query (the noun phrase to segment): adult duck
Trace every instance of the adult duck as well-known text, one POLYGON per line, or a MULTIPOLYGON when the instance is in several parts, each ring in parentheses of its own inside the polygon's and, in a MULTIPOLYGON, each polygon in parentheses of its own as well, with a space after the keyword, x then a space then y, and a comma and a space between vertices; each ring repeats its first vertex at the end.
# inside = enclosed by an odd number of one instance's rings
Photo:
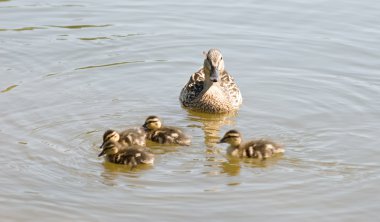
POLYGON ((233 78, 225 69, 223 57, 219 49, 210 49, 205 55, 203 67, 191 76, 189 81, 183 88, 179 96, 180 101, 183 106, 192 110, 209 113, 229 113, 238 110, 242 102, 242 97, 240 91, 233 78))

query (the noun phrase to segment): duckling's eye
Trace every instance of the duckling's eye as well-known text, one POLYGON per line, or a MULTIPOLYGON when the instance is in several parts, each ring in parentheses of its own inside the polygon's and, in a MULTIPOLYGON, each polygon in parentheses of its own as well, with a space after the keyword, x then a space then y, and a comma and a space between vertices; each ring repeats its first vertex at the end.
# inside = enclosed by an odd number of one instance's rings
POLYGON ((223 60, 223 58, 222 56, 220 60, 223 60))

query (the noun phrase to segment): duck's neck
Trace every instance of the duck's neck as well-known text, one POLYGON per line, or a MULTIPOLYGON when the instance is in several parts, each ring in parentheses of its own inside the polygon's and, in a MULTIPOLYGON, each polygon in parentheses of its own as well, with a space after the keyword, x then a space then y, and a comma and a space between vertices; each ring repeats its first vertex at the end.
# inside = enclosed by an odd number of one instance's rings
POLYGON ((220 82, 214 82, 209 79, 205 79, 203 86, 205 87, 203 87, 204 91, 205 91, 211 88, 212 87, 218 87, 220 86, 220 82))
POLYGON ((146 127, 143 127, 143 130, 147 133, 153 131, 153 130, 146 127))
MULTIPOLYGON (((203 71, 205 76, 205 79, 203 85, 204 90, 206 90, 212 87, 213 86, 218 86, 216 87, 220 86, 221 76, 219 76, 219 78, 218 82, 214 82, 210 80, 210 72, 206 69, 204 67, 203 71)), ((220 72, 220 75, 222 75, 222 72, 220 72)))
POLYGON ((231 140, 230 146, 236 148, 234 149, 238 149, 240 146, 242 142, 241 137, 239 137, 237 138, 232 141, 231 140))
POLYGON ((232 145, 228 147, 227 150, 227 154, 233 156, 238 157, 239 155, 239 146, 232 146, 232 145))

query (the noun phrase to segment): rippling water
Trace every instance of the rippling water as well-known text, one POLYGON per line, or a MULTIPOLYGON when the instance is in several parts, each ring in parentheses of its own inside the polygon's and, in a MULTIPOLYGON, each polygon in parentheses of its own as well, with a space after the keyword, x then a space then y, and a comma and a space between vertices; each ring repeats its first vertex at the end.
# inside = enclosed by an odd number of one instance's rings
POLYGON ((130 219, 173 221, 188 219, 209 220, 245 220, 249 218, 266 221, 375 221, 380 209, 378 196, 380 177, 379 153, 380 69, 380 24, 379 19, 380 3, 374 0, 302 1, 295 0, 277 1, 224 1, 206 3, 198 0, 189 2, 169 1, 102 1, 0 0, 0 105, 0 138, 1 146, 0 197, 2 221, 48 220, 61 221, 96 221, 130 219), (129 171, 127 167, 107 163, 97 156, 102 134, 107 128, 121 129, 141 125, 147 116, 152 114, 160 116, 166 124, 184 128, 193 138, 193 145, 186 148, 153 146, 157 159, 154 166, 129 171), (244 103, 237 116, 203 115, 186 111, 180 107, 178 97, 180 90, 191 74, 202 65, 202 51, 213 47, 220 48, 225 58, 226 68, 235 78, 243 94, 244 103), (287 151, 284 155, 265 161, 242 161, 225 158, 225 146, 214 144, 224 131, 235 127, 242 131, 246 138, 269 137, 285 145, 287 151))

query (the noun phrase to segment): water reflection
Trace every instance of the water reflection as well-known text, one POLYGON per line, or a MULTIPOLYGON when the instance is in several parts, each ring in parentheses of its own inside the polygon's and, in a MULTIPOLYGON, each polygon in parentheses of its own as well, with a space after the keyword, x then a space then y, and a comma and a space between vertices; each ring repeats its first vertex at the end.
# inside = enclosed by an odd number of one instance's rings
POLYGON ((116 181, 120 176, 124 176, 130 178, 136 178, 140 177, 141 173, 142 172, 153 168, 153 166, 151 165, 139 165, 131 169, 131 167, 127 165, 120 164, 116 164, 106 161, 105 160, 102 164, 104 168, 104 171, 100 174, 103 179, 103 183, 110 186, 114 186, 118 184, 117 183, 116 181))
MULTIPOLYGON (((225 125, 233 125, 235 124, 235 120, 237 113, 221 114, 215 114, 201 113, 189 110, 186 109, 188 113, 188 120, 196 122, 201 123, 201 127, 204 132, 205 143, 208 149, 209 148, 214 148, 217 142, 219 141, 220 137, 219 132, 220 134, 220 128, 225 125)), ((197 125, 192 126, 197 128, 197 125)))
POLYGON ((78 39, 86 41, 101 40, 110 40, 111 38, 103 36, 98 36, 100 37, 83 37, 78 39))
POLYGON ((282 159, 283 155, 283 154, 279 153, 281 154, 276 154, 276 155, 269 158, 263 160, 251 158, 245 158, 241 160, 243 164, 247 167, 260 168, 264 168, 269 167, 275 165, 282 159))
POLYGON ((103 165, 104 169, 104 172, 121 173, 125 173, 131 177, 138 177, 141 171, 142 171, 154 168, 153 167, 153 166, 149 164, 142 164, 137 166, 132 169, 131 166, 127 165, 120 164, 116 164, 106 161, 104 161, 102 165, 103 165))
POLYGON ((107 67, 111 66, 115 66, 127 64, 136 63, 141 63, 145 61, 125 61, 123 62, 119 62, 107 64, 97 65, 93 65, 81 67, 74 69, 77 70, 89 69, 96 68, 107 67))
POLYGON ((221 173, 227 174, 230 176, 236 176, 240 174, 241 167, 240 164, 240 159, 235 157, 227 157, 227 161, 223 162, 220 167, 221 167, 221 173))
POLYGON ((50 27, 64 28, 69 29, 78 29, 89 28, 93 28, 106 27, 111 26, 111 24, 99 25, 89 25, 83 24, 85 25, 73 25, 63 26, 51 25, 50 27))
POLYGON ((0 31, 18 31, 16 32, 23 31, 32 31, 38 29, 47 29, 44 27, 22 27, 22 28, 6 29, 0 29, 0 31))
POLYGON ((242 167, 259 168, 265 168, 270 167, 277 164, 279 160, 283 159, 281 154, 267 159, 263 160, 249 158, 245 158, 241 159, 236 157, 226 156, 222 159, 215 157, 206 157, 207 162, 204 167, 212 168, 203 173, 210 175, 215 175, 226 174, 230 176, 239 176, 242 167))
POLYGON ((174 152, 179 151, 177 150, 181 148, 181 146, 174 144, 166 144, 164 145, 150 141, 151 140, 146 140, 146 147, 148 147, 151 153, 155 154, 153 155, 159 155, 174 152))
POLYGON ((19 85, 14 84, 16 85, 12 85, 1 91, 0 92, 1 93, 9 92, 10 91, 19 85))

